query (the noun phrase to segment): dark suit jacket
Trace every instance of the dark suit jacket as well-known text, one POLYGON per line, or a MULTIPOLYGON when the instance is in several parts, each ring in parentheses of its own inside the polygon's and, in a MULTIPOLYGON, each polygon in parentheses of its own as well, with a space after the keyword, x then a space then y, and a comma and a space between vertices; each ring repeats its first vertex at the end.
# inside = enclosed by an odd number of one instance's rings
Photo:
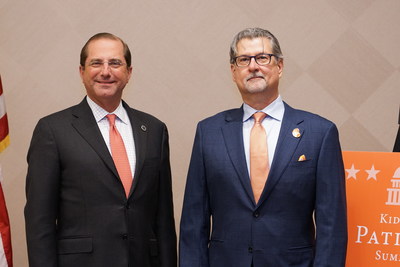
MULTIPOLYGON (((394 146, 393 151, 394 152, 400 152, 400 126, 399 127, 397 135, 394 146)), ((399 109, 399 113, 398 124, 400 125, 400 111, 399 109)))
POLYGON ((258 204, 255 204, 246 163, 243 145, 242 128, 243 109, 233 109, 218 114, 199 123, 197 129, 187 181, 180 230, 180 267, 250 267, 252 262, 254 267, 321 266, 344 266, 345 261, 347 238, 346 208, 344 169, 337 129, 334 124, 316 115, 294 109, 285 104, 285 111, 275 154, 266 185, 258 204), (297 127, 302 135, 297 138, 291 133, 297 127), (306 155, 306 161, 297 161, 301 155, 306 155), (316 228, 313 221, 314 211, 316 228))
POLYGON ((393 152, 400 152, 400 127, 399 127, 397 135, 395 142, 394 149, 393 147, 393 152))
POLYGON ((132 109, 123 102, 132 125, 135 144, 137 161, 132 188, 128 200, 112 159, 89 106, 85 98, 80 104, 41 119, 35 128, 28 154, 28 170, 26 186, 27 203, 25 209, 26 231, 30 267, 125 267, 176 266, 176 236, 174 224, 169 155, 168 136, 165 124, 145 113, 132 109))

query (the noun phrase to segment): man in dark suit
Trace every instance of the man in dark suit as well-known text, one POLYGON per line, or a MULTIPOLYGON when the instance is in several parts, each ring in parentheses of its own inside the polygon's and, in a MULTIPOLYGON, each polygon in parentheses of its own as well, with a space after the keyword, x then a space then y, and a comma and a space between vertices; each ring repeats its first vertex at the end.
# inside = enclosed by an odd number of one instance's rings
POLYGON ((120 38, 108 33, 99 33, 90 38, 81 51, 80 74, 88 96, 79 104, 41 119, 35 128, 27 158, 29 163, 26 185, 27 202, 25 209, 26 231, 29 262, 30 267, 125 267, 176 266, 176 236, 174 223, 168 138, 167 129, 164 123, 150 115, 131 108, 121 99, 123 90, 132 74, 131 55, 128 47, 120 38), (120 150, 116 152, 114 144, 119 141, 120 150), (123 156, 123 170, 119 167, 123 156))
POLYGON ((204 120, 198 124, 187 180, 180 230, 180 267, 245 267, 330 266, 339 267, 345 264, 347 236, 345 186, 344 170, 337 128, 333 123, 317 115, 294 109, 281 100, 278 90, 279 80, 283 72, 283 59, 278 40, 268 31, 258 28, 251 28, 238 33, 232 42, 230 54, 232 76, 242 96, 244 103, 242 107, 225 111, 204 120), (257 136, 263 133, 263 138, 253 141, 253 129, 257 129, 257 136), (260 113, 266 118, 262 121, 258 119, 260 113))

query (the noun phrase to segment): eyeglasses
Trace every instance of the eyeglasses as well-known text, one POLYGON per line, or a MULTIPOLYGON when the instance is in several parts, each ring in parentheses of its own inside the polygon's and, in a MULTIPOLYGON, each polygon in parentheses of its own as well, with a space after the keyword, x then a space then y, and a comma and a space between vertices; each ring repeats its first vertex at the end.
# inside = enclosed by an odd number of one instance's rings
POLYGON ((280 58, 278 56, 274 54, 261 53, 254 56, 250 56, 244 55, 235 57, 234 60, 235 64, 239 67, 244 67, 249 66, 250 63, 252 58, 254 58, 256 63, 259 65, 264 66, 262 65, 267 65, 271 62, 271 58, 274 56, 278 59, 280 58))
POLYGON ((109 61, 96 60, 90 61, 88 65, 93 68, 100 68, 102 67, 107 63, 109 67, 113 69, 117 69, 126 64, 120 60, 116 59, 113 59, 109 61))

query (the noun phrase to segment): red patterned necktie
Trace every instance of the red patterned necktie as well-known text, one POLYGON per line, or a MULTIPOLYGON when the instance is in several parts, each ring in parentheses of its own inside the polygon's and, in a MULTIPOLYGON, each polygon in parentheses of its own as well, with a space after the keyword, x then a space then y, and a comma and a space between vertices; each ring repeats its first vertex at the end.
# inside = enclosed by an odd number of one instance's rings
POLYGON ((110 144, 112 157, 119 175, 122 183, 125 190, 126 196, 128 197, 132 183, 133 177, 132 179, 132 174, 128 158, 124 144, 123 140, 115 125, 116 114, 109 114, 106 116, 109 121, 110 127, 109 135, 110 137, 110 144))
POLYGON ((250 170, 251 184, 255 200, 257 204, 266 183, 269 171, 268 149, 267 146, 267 137, 266 132, 261 123, 266 116, 266 114, 262 112, 257 112, 253 114, 253 116, 255 121, 250 133, 250 170))

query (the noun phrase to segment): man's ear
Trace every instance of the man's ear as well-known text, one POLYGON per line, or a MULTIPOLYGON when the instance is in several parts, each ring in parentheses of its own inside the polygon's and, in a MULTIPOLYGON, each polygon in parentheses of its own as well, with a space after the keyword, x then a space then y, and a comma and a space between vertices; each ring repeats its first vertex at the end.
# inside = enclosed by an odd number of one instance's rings
POLYGON ((232 80, 235 82, 236 82, 235 75, 236 69, 234 65, 235 64, 230 64, 231 72, 232 76, 232 80))
POLYGON ((85 67, 81 65, 79 65, 79 73, 82 80, 83 78, 83 74, 85 67))
POLYGON ((283 74, 284 63, 283 59, 280 59, 277 64, 278 68, 279 77, 281 77, 283 74))
POLYGON ((131 65, 128 69, 128 81, 129 81, 133 72, 133 68, 131 65))

